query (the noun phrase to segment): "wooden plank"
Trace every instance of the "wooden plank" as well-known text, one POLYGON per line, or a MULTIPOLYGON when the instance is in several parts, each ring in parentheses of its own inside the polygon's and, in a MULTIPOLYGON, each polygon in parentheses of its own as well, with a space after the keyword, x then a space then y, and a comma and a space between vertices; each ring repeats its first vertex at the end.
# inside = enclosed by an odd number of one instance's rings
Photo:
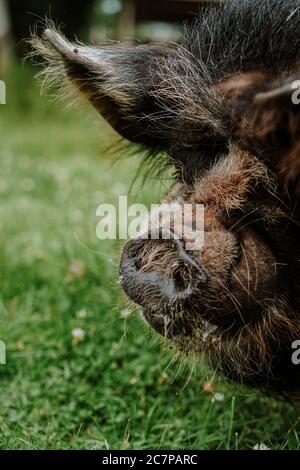
POLYGON ((0 73, 3 74, 7 66, 10 53, 10 25, 7 4, 7 0, 0 0, 0 73))
POLYGON ((119 27, 119 38, 125 40, 132 40, 135 35, 136 11, 136 0, 123 0, 122 4, 122 8, 120 16, 119 27))
POLYGON ((153 21, 175 23, 180 23, 191 20, 199 13, 199 9, 203 7, 208 7, 212 4, 220 4, 224 0, 123 0, 119 23, 119 39, 124 40, 132 40, 135 36, 135 28, 138 23, 153 21))
POLYGON ((9 33, 9 22, 7 6, 6 0, 0 0, 0 39, 4 37, 5 35, 9 33))

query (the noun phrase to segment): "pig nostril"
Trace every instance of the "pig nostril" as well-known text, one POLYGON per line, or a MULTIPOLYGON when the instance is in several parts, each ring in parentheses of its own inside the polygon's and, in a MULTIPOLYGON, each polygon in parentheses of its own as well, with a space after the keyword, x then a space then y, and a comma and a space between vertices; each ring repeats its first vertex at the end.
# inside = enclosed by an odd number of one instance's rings
POLYGON ((138 258, 134 260, 134 265, 137 271, 140 271, 142 266, 141 267, 141 263, 139 259, 138 258))
POLYGON ((181 273, 178 270, 173 276, 174 283, 175 287, 178 291, 183 290, 186 288, 186 284, 183 278, 181 273))
POLYGON ((186 252, 182 241, 178 240, 173 240, 177 249, 178 261, 178 266, 174 273, 170 276, 154 268, 153 271, 143 271, 140 254, 145 241, 141 239, 135 239, 126 244, 123 251, 120 264, 120 282, 125 292, 131 300, 145 308, 158 309, 174 307, 180 303, 190 300, 193 295, 198 292, 199 288, 208 282, 206 273, 198 263, 186 252))

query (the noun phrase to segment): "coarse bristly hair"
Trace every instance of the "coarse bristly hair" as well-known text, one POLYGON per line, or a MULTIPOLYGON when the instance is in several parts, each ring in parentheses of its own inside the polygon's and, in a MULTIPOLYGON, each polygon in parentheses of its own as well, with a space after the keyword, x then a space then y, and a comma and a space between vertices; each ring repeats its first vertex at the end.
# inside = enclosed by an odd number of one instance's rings
POLYGON ((32 54, 43 58, 42 82, 57 94, 81 95, 91 102, 121 136, 145 149, 150 162, 174 169, 176 183, 165 200, 205 206, 205 246, 192 254, 184 252, 184 242, 157 240, 135 240, 125 245, 121 262, 121 283, 127 295, 144 309, 144 317, 153 327, 185 353, 193 354, 204 353, 218 372, 230 380, 284 393, 294 399, 300 392, 300 370, 291 361, 293 341, 300 339, 300 112, 292 102, 293 82, 298 78, 300 62, 300 0, 227 0, 224 4, 203 9, 192 25, 186 27, 180 44, 125 44, 109 42, 100 46, 69 42, 49 21, 41 37, 34 33, 31 38, 32 54))

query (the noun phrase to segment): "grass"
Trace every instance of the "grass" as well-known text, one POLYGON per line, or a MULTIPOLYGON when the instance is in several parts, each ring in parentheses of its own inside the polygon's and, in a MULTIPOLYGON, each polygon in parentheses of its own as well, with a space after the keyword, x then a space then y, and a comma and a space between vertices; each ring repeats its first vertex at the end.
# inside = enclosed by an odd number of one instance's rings
MULTIPOLYGON (((288 405, 247 389, 236 388, 212 378, 212 374, 199 368, 190 376, 191 365, 187 362, 172 361, 172 354, 155 335, 151 334, 138 318, 133 317, 125 322, 119 317, 128 304, 117 283, 119 242, 102 242, 96 239, 96 207, 103 202, 117 202, 118 194, 126 194, 139 161, 123 159, 112 167, 104 149, 113 138, 113 134, 95 113, 67 110, 41 97, 30 70, 16 68, 7 80, 8 104, 0 107, 0 237, 1 241, 0 254, 0 339, 6 342, 8 364, 0 366, 0 448, 7 449, 250 449, 260 443, 274 449, 300 449, 298 413, 288 405), (212 399, 213 395, 202 392, 206 380, 212 380, 220 401, 212 399), (71 335, 74 328, 82 328, 85 333, 84 340, 76 343, 71 335)), ((151 181, 141 190, 137 185, 129 198, 136 202, 158 202, 167 184, 151 181)))

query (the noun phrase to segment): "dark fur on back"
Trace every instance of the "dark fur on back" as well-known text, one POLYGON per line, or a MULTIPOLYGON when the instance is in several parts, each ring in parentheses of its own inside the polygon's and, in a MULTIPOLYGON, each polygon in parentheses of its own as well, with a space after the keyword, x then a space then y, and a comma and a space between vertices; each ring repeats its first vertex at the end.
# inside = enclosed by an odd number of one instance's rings
POLYGON ((228 0, 223 7, 212 7, 203 11, 195 22, 194 27, 186 30, 184 44, 196 60, 205 65, 206 70, 211 76, 213 81, 224 79, 225 74, 229 75, 237 71, 245 72, 256 70, 267 71, 274 75, 283 70, 287 71, 295 68, 300 57, 300 2, 296 0, 228 0))
MULTIPOLYGON (((169 164, 175 166, 182 177, 188 183, 212 165, 228 148, 229 142, 237 142, 264 160, 269 158, 270 148, 274 146, 276 154, 268 166, 272 172, 281 155, 279 150, 285 151, 291 147, 290 139, 298 140, 298 114, 293 122, 292 129, 288 129, 289 122, 285 118, 286 106, 279 110, 277 103, 270 119, 268 108, 257 116, 257 108, 253 109, 253 96, 260 91, 265 91, 277 81, 281 82, 298 68, 300 49, 300 2, 296 0, 281 1, 273 0, 229 0, 222 6, 213 6, 202 11, 192 27, 187 27, 180 47, 164 48, 163 54, 152 59, 148 66, 140 66, 146 68, 147 79, 142 82, 143 91, 137 96, 136 104, 130 111, 130 120, 135 123, 136 134, 132 140, 145 144, 148 150, 150 166, 161 168, 157 163, 161 160, 163 166, 167 161, 159 156, 163 152, 167 153, 169 164), (254 71, 261 76, 260 80, 254 79, 238 99, 238 107, 228 96, 219 90, 220 84, 236 74, 244 74, 254 71)), ((131 49, 132 60, 139 62, 142 50, 138 47, 131 49)), ((289 180, 287 185, 293 185, 294 181, 289 180)))
MULTIPOLYGON (((166 122, 165 130, 176 157, 177 153, 186 154, 188 146, 201 145, 201 149, 204 154, 203 158, 186 155, 187 179, 191 174, 191 168, 195 171, 208 163, 205 153, 205 147, 212 156, 221 153, 228 143, 228 139, 242 141, 240 132, 235 132, 238 119, 227 96, 217 91, 218 84, 225 81, 234 75, 255 72, 263 77, 261 81, 254 79, 252 85, 247 88, 244 98, 239 104, 241 110, 252 105, 252 99, 255 93, 266 90, 274 82, 283 80, 296 72, 299 66, 300 52, 300 0, 279 1, 275 0, 229 0, 222 6, 213 6, 202 11, 192 27, 187 27, 182 45, 163 67, 161 74, 165 79, 158 85, 154 82, 152 92, 157 101, 159 110, 144 117, 153 123, 154 135, 162 131, 166 122), (174 145, 170 137, 170 129, 174 131, 174 145)), ((262 155, 266 142, 261 142, 259 146, 255 141, 255 152, 262 155)), ((277 106, 276 113, 280 115, 274 121, 282 118, 277 106)), ((280 135, 281 144, 287 135, 280 135)), ((270 140, 266 143, 270 150, 270 140)))

